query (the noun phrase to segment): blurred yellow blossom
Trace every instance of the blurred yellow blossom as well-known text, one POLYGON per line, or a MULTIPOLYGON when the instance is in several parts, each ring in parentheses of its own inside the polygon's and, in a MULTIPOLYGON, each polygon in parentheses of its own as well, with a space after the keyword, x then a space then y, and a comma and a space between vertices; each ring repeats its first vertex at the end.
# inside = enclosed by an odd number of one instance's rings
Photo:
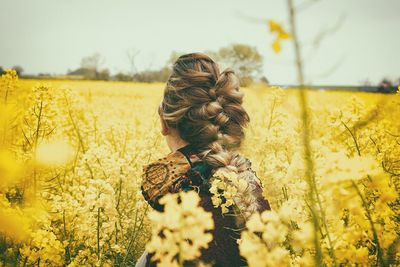
POLYGON ((288 266, 291 260, 289 252, 286 248, 282 247, 282 243, 284 242, 288 233, 288 226, 280 220, 278 213, 274 211, 270 211, 266 210, 262 214, 254 213, 246 223, 246 229, 242 232, 241 237, 238 241, 241 255, 245 257, 250 267, 257 266, 288 266))
POLYGON ((65 251, 63 245, 52 232, 44 230, 39 230, 31 233, 31 243, 29 246, 25 245, 20 249, 20 253, 27 258, 27 262, 32 263, 36 263, 40 258, 40 263, 45 266, 57 266, 62 265, 64 259, 64 255, 65 251))
POLYGON ((44 164, 53 165, 61 165, 67 163, 73 156, 73 149, 71 145, 65 140, 60 140, 54 139, 56 140, 46 140, 40 143, 37 148, 36 153, 36 158, 37 162, 44 164))
POLYGON ((17 162, 14 155, 9 151, 2 149, 0 149, 0 188, 5 188, 3 187, 9 186, 16 183, 17 182, 21 179, 22 172, 22 168, 21 163, 17 162))
POLYGON ((160 203, 165 205, 164 212, 152 211, 148 214, 153 226, 152 233, 152 237, 150 241, 146 246, 146 250, 155 254, 152 260, 159 261, 158 266, 181 266, 185 261, 194 260, 200 256, 200 248, 208 248, 208 244, 212 239, 212 234, 207 231, 214 229, 214 222, 210 213, 206 212, 199 205, 200 198, 197 193, 193 191, 186 192, 182 192, 178 194, 168 194, 160 199, 160 203), (180 199, 180 204, 177 200, 180 199))
POLYGON ((270 32, 275 33, 277 34, 276 38, 273 43, 272 46, 272 47, 275 52, 275 53, 279 53, 281 50, 281 40, 288 39, 292 38, 291 37, 291 34, 285 31, 281 25, 282 24, 280 24, 273 20, 269 20, 269 26, 270 32))

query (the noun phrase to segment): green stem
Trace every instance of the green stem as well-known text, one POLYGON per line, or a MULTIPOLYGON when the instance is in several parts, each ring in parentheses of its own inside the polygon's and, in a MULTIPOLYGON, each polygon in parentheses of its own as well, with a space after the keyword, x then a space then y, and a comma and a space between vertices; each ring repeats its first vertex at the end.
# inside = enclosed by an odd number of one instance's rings
POLYGON ((78 127, 77 126, 73 118, 69 103, 69 102, 66 96, 65 95, 65 100, 68 106, 68 114, 72 125, 77 135, 80 147, 81 147, 83 154, 86 153, 86 149, 84 145, 83 140, 78 127))
POLYGON ((320 229, 319 220, 319 215, 317 211, 315 198, 316 192, 314 173, 314 164, 312 158, 310 144, 309 122, 308 119, 309 117, 307 107, 307 101, 305 93, 303 68, 300 51, 300 47, 297 34, 295 18, 295 13, 293 0, 287 0, 288 2, 289 16, 291 32, 293 37, 293 41, 296 59, 296 65, 298 82, 300 86, 299 93, 302 120, 304 132, 303 135, 303 141, 304 153, 306 164, 306 179, 309 188, 308 193, 308 198, 310 201, 310 210, 314 228, 315 266, 323 266, 323 257, 318 230, 320 229))
POLYGON ((100 261, 100 209, 102 208, 98 208, 97 215, 97 250, 98 258, 100 261))
POLYGON ((312 153, 310 143, 310 136, 308 107, 304 83, 303 65, 297 33, 295 17, 296 16, 294 7, 293 0, 287 0, 288 2, 290 26, 293 38, 294 50, 296 58, 296 64, 298 83, 300 85, 299 94, 304 133, 303 136, 303 142, 306 165, 306 178, 309 188, 308 196, 311 204, 309 205, 312 217, 314 228, 314 244, 316 252, 315 255, 315 266, 323 266, 323 256, 318 233, 318 230, 322 230, 319 223, 319 218, 320 216, 328 239, 330 255, 332 258, 334 266, 338 266, 330 235, 323 210, 322 204, 316 183, 314 173, 314 164, 312 158, 312 153), (320 213, 318 215, 317 205, 320 213))
POLYGON ((127 265, 126 264, 128 259, 132 250, 133 252, 136 247, 135 241, 137 237, 138 233, 141 229, 143 224, 144 218, 147 213, 148 207, 150 206, 146 205, 141 221, 139 226, 138 229, 132 232, 128 245, 127 251, 125 256, 121 265, 122 267, 127 265), (131 248, 133 247, 134 249, 131 248), (135 243, 135 247, 134 245, 135 243))
POLYGON ((362 204, 366 212, 366 215, 369 222, 373 234, 373 238, 377 248, 377 259, 380 264, 380 266, 386 266, 386 264, 383 258, 383 251, 380 245, 378 235, 370 212, 368 208, 368 205, 365 198, 361 192, 357 184, 352 180, 352 185, 355 189, 362 202, 362 204))
MULTIPOLYGON (((368 208, 368 205, 366 200, 355 181, 352 180, 351 182, 362 202, 363 207, 365 210, 367 218, 370 224, 371 230, 373 234, 373 238, 377 248, 377 259, 378 263, 382 266, 386 266, 386 264, 383 257, 383 251, 380 245, 379 240, 378 234, 377 234, 371 214, 368 208)), ((359 156, 361 156, 361 152, 359 148, 357 140, 355 136, 348 126, 342 121, 342 123, 349 132, 352 137, 355 144, 359 156)))
MULTIPOLYGON (((66 223, 65 214, 65 210, 63 210, 63 230, 64 238, 62 239, 67 240, 67 236, 66 223)), ((65 250, 66 250, 65 256, 65 260, 67 264, 70 263, 70 242, 68 242, 68 245, 65 250)))
POLYGON ((350 134, 355 144, 358 155, 361 156, 361 152, 359 146, 359 145, 356 138, 355 133, 353 133, 349 127, 342 121, 341 122, 350 134))
MULTIPOLYGON (((40 104, 39 111, 39 115, 38 113, 37 115, 35 110, 35 114, 37 118, 37 123, 35 133, 35 137, 33 147, 34 154, 34 158, 36 158, 36 151, 38 143, 40 130, 41 128, 41 124, 43 105, 43 101, 41 101, 40 104)), ((33 173, 34 191, 34 195, 36 198, 37 190, 37 178, 36 167, 34 167, 33 173)))

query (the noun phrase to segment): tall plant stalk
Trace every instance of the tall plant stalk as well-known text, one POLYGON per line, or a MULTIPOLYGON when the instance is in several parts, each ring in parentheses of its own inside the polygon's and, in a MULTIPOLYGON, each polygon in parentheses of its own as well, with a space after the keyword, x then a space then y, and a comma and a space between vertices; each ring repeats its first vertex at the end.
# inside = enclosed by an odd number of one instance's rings
POLYGON ((320 218, 327 235, 329 245, 330 255, 332 258, 334 266, 337 266, 337 261, 328 229, 323 211, 322 204, 317 188, 314 173, 314 165, 310 143, 310 135, 308 107, 304 78, 303 65, 301 54, 299 41, 296 26, 296 15, 293 0, 287 0, 289 14, 290 30, 292 35, 295 55, 295 62, 297 73, 297 79, 299 86, 299 95, 302 121, 303 125, 303 134, 302 136, 303 140, 304 156, 306 164, 306 170, 305 177, 309 188, 308 192, 309 206, 314 227, 314 238, 315 256, 314 258, 316 266, 323 266, 323 255, 320 242, 319 232, 321 229, 320 222, 320 218))

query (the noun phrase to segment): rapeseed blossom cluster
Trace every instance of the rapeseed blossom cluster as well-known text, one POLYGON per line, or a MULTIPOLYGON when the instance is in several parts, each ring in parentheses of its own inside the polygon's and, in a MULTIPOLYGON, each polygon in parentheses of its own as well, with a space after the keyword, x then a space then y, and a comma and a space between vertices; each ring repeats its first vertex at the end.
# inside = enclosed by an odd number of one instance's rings
POLYGON ((220 207, 223 214, 229 213, 229 208, 235 204, 235 196, 245 191, 248 187, 248 183, 244 179, 240 179, 236 172, 225 169, 223 170, 219 169, 213 176, 210 181, 211 185, 209 192, 213 194, 211 198, 214 207, 220 207))
POLYGON ((196 260, 200 255, 200 248, 208 248, 208 243, 213 239, 212 235, 209 231, 214 228, 214 223, 211 213, 206 212, 199 205, 200 198, 194 190, 187 193, 183 192, 179 194, 168 194, 160 199, 160 204, 165 205, 164 212, 152 211, 149 214, 149 218, 153 224, 152 237, 150 241, 146 246, 147 251, 154 254, 153 259, 159 262, 157 266, 183 266, 185 261, 196 260), (178 204, 178 197, 180 201, 178 204))

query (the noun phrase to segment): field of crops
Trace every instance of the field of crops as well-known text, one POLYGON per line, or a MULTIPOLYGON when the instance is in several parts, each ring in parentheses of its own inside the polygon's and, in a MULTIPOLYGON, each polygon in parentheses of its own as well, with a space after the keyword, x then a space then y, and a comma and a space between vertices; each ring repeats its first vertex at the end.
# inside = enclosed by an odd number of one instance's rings
MULTIPOLYGON (((163 84, 141 84, 118 82, 20 80, 12 72, 2 76, 0 83, 0 266, 132 266, 140 256, 151 237, 152 227, 167 214, 153 214, 149 217, 150 208, 141 196, 140 187, 142 166, 170 152, 159 130, 157 108, 162 98, 163 84)), ((252 160, 253 167, 264 186, 264 194, 271 204, 273 210, 252 216, 241 236, 240 249, 250 266, 313 266, 320 264, 331 266, 395 266, 400 260, 399 196, 400 184, 400 95, 343 92, 307 91, 312 169, 308 168, 303 156, 304 147, 302 133, 304 128, 298 91, 262 86, 241 89, 245 93, 244 104, 251 119, 240 153, 252 160), (311 170, 313 184, 305 178, 311 170), (315 196, 309 196, 310 186, 314 187, 315 196), (310 216, 310 206, 314 205, 314 216, 310 216)), ((158 242, 160 250, 177 245, 158 242)), ((164 262, 164 266, 179 266, 182 262, 164 262)), ((209 227, 205 220, 197 225, 201 229, 209 227)), ((181 251, 183 256, 190 251, 195 256, 197 249, 181 251)), ((158 250, 157 243, 153 240, 151 248, 158 250)), ((171 197, 169 205, 179 205, 171 197)), ((188 240, 174 240, 183 243, 188 240)))

